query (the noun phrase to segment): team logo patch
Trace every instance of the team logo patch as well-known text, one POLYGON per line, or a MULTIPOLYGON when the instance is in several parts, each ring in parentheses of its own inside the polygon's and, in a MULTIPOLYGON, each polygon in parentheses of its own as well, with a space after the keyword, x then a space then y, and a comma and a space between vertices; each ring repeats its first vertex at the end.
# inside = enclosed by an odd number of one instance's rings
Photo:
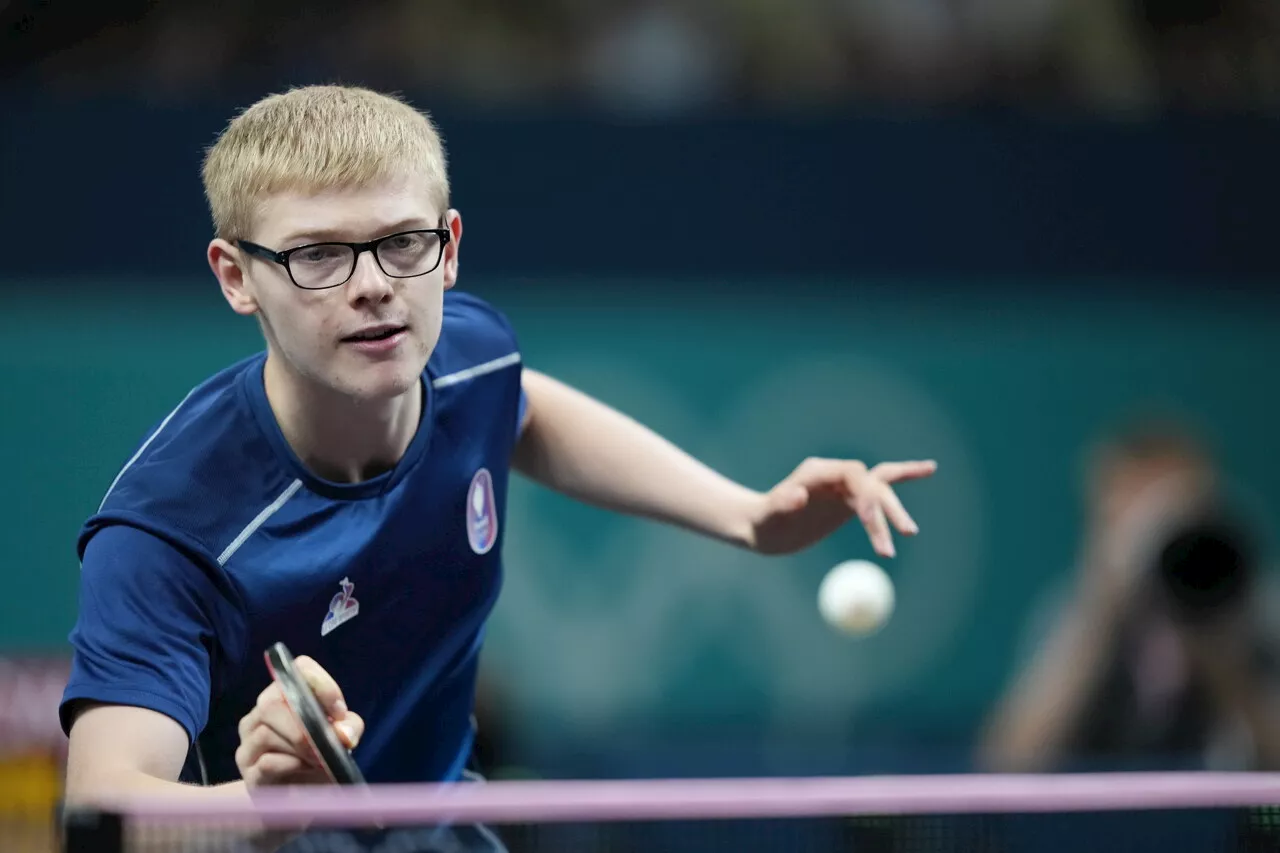
POLYGON ((340 583, 342 591, 336 594, 331 601, 328 612, 324 618, 321 629, 321 636, 326 635, 358 614, 359 610, 359 603, 353 596, 354 584, 344 577, 340 583))
POLYGON ((469 545, 476 554, 485 554, 495 545, 498 534, 498 520, 491 472, 481 467, 475 474, 470 485, 466 502, 466 525, 469 545))

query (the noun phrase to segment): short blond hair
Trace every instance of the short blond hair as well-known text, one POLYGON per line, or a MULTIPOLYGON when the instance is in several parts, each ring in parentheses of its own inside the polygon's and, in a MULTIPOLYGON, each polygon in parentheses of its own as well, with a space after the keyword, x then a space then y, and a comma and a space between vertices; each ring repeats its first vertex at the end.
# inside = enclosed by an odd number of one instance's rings
POLYGON ((348 86, 306 86, 263 98, 235 117, 207 153, 201 173, 217 236, 230 240, 249 236, 259 207, 273 193, 288 191, 311 192, 368 185, 377 181, 418 174, 427 178, 433 202, 442 214, 447 207, 449 192, 445 153, 440 136, 429 115, 396 96, 348 86))

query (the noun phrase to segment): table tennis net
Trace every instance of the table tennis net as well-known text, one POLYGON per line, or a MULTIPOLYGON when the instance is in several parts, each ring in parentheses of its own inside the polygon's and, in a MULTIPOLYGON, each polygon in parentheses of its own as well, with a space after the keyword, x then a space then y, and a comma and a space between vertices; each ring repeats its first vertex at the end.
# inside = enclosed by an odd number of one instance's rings
POLYGON ((441 786, 372 786, 362 789, 324 788, 265 793, 251 804, 139 800, 66 813, 61 844, 65 853, 229 853, 272 851, 283 853, 497 853, 708 853, 712 851, 814 853, 1094 853, 1146 851, 1212 853, 1280 853, 1280 776, 1257 774, 1122 774, 1118 775, 882 777, 748 780, 662 780, 591 782, 503 782, 441 786))

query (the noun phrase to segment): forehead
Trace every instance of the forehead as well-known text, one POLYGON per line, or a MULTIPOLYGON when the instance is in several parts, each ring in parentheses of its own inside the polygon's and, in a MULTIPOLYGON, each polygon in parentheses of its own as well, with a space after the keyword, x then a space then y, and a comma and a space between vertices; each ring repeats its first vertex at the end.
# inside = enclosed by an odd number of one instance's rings
POLYGON ((428 181, 423 178, 398 178, 360 186, 306 190, 299 189, 277 192, 264 199, 258 207, 254 231, 258 240, 269 246, 315 239, 333 239, 351 241, 367 240, 385 233, 396 226, 433 227, 442 213, 433 202, 428 181))
POLYGON ((1140 459, 1126 458, 1114 461, 1101 472, 1103 486, 1119 490, 1130 490, 1142 488, 1148 484, 1174 474, 1185 475, 1207 476, 1210 474, 1204 461, 1186 454, 1170 452, 1140 459))

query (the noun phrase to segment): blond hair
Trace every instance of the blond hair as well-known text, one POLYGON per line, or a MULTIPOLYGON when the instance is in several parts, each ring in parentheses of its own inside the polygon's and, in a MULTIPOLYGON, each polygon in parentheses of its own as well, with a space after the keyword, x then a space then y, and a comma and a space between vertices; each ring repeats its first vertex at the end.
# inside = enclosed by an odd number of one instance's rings
POLYGON ((249 237, 259 205, 272 194, 284 191, 312 192, 358 186, 415 174, 427 178, 433 202, 442 214, 448 205, 449 191, 445 155, 441 139, 430 117, 397 97, 357 87, 337 86, 308 86, 265 97, 234 118, 206 154, 202 176, 217 236, 227 239, 249 237))

